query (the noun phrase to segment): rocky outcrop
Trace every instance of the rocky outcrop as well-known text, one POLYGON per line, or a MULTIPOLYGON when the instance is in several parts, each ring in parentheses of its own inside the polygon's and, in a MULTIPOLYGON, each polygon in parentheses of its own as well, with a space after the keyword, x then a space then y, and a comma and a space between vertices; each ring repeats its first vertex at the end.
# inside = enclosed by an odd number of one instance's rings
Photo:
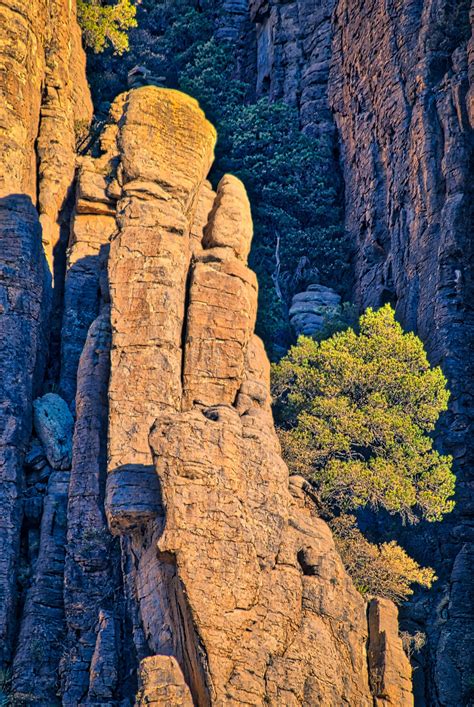
MULTIPOLYGON (((125 591, 132 618, 135 649, 141 662, 139 704, 258 704, 372 704, 366 648, 368 633, 365 605, 344 570, 326 524, 315 516, 303 479, 290 478, 282 460, 270 410, 269 364, 260 341, 254 336, 257 290, 254 276, 246 265, 251 235, 248 201, 240 181, 224 176, 209 211, 206 228, 192 226, 194 213, 203 222, 199 204, 212 158, 215 133, 193 100, 167 89, 141 88, 117 100, 123 111, 120 120, 122 194, 117 203, 118 232, 112 242, 109 261, 112 335, 109 426, 109 470, 105 511, 112 531, 122 537, 125 591), (202 245, 197 244, 196 231, 202 232, 202 245), (146 127, 146 152, 142 134, 146 127)), ((387 652, 387 686, 399 669, 390 663, 395 650, 387 652)), ((399 704, 412 704, 409 694, 399 704)))
POLYGON ((62 644, 64 624, 63 589, 63 578, 66 535, 66 513, 69 475, 69 471, 56 471, 50 474, 43 507, 39 539, 39 550, 30 587, 27 591, 12 669, 14 699, 29 704, 57 704, 57 668, 62 652, 62 644))
POLYGON ((92 109, 85 74, 85 58, 81 46, 81 36, 75 17, 75 7, 63 0, 36 0, 26 4, 16 0, 5 0, 0 6, 1 25, 10 31, 4 34, 0 55, 0 61, 3 69, 1 115, 0 149, 5 167, 0 178, 0 196, 12 194, 26 194, 37 205, 41 223, 46 256, 51 267, 53 262, 53 251, 59 242, 62 213, 74 175, 75 163, 75 138, 78 124, 90 122, 92 109))
POLYGON ((108 407, 107 393, 109 370, 110 333, 109 312, 106 305, 101 314, 91 325, 78 370, 78 389, 76 401, 77 422, 75 428, 72 465, 68 496, 66 553, 64 573, 64 595, 66 636, 63 646, 61 666, 61 692, 64 704, 75 704, 113 701, 119 689, 119 668, 126 669, 125 656, 127 649, 123 612, 119 599, 121 590, 120 549, 108 532, 103 505, 105 496, 107 419, 108 407))
POLYGON ((332 289, 318 284, 313 284, 308 286, 307 290, 293 296, 289 313, 289 317, 291 325, 296 335, 314 336, 323 331, 325 323, 328 317, 335 316, 341 312, 341 296, 332 289))
MULTIPOLYGON (((48 337, 52 296, 53 248, 59 244, 68 193, 74 176, 75 160, 75 121, 90 121, 91 106, 84 71, 85 62, 73 7, 62 0, 34 0, 28 3, 7 0, 0 4, 0 24, 2 31, 0 50, 0 151, 2 162, 0 173, 0 230, 1 372, 2 422, 0 426, 0 484, 2 503, 0 527, 0 661, 2 665, 10 661, 17 597, 16 579, 19 561, 22 515, 23 460, 31 433, 33 398, 39 394, 48 350, 48 337)), ((25 515, 24 532, 29 534, 28 519, 25 515)), ((39 505, 28 496, 28 506, 39 505)))
POLYGON ((428 632, 424 678, 418 669, 419 704, 452 705, 472 700, 471 670, 474 648, 464 635, 473 635, 472 615, 467 605, 459 606, 452 588, 468 584, 472 541, 472 388, 472 269, 472 175, 473 76, 472 3, 468 0, 405 0, 399 1, 327 0, 318 3, 251 0, 248 13, 255 24, 244 50, 251 54, 239 60, 243 66, 253 63, 257 93, 297 105, 303 129, 330 137, 339 154, 344 186, 347 237, 354 250, 354 297, 360 308, 392 302, 403 325, 421 335, 433 363, 442 365, 452 392, 450 411, 441 438, 446 451, 454 454, 458 480, 456 511, 441 524, 418 532, 414 541, 404 540, 420 562, 435 564, 440 579, 431 601, 422 595, 410 614, 417 627, 428 632))
POLYGON ((403 649, 398 626, 398 611, 394 604, 389 600, 377 598, 370 601, 368 611, 369 633, 368 659, 370 680, 374 696, 374 707, 387 707, 391 705, 409 704, 413 703, 411 677, 411 669, 409 660, 403 649))
POLYGON ((49 298, 38 217, 29 197, 17 194, 0 198, 0 234, 2 245, 0 256, 0 328, 1 338, 0 361, 1 374, 0 391, 1 404, 0 427, 0 490, 2 501, 0 525, 0 662, 3 666, 10 658, 16 599, 16 579, 22 519, 22 506, 23 460, 31 434, 32 424, 32 402, 41 371, 45 348, 44 325, 45 303, 49 298))
MULTIPOLYGON (((68 199, 74 172, 74 122, 88 121, 90 110, 74 9, 62 0, 34 1, 26 8, 4 4, 5 26, 13 28, 2 48, 9 74, 1 117, 12 139, 0 132, 6 162, 0 228, 6 244, 1 283, 5 343, 1 467, 2 519, 0 529, 0 646, 2 662, 12 667, 12 700, 40 705, 221 704, 349 704, 361 707, 395 694, 401 706, 410 705, 409 670, 400 652, 393 606, 379 620, 367 623, 366 606, 344 569, 327 525, 316 516, 306 481, 289 475, 282 459, 270 409, 269 366, 261 341, 254 335, 258 282, 247 264, 252 235, 250 208, 243 183, 227 174, 214 191, 207 180, 217 135, 195 101, 181 93, 156 87, 141 87, 116 98, 96 156, 81 157, 74 198, 68 199), (63 250, 70 229, 67 261, 63 250), (51 364, 44 378, 48 347, 51 364)), ((227 5, 236 16, 220 28, 229 39, 241 31, 242 5, 227 5)))
POLYGON ((69 469, 71 465, 72 449, 72 437, 74 421, 66 402, 58 395, 49 393, 33 402, 34 429, 45 451, 46 458, 53 469, 69 469))

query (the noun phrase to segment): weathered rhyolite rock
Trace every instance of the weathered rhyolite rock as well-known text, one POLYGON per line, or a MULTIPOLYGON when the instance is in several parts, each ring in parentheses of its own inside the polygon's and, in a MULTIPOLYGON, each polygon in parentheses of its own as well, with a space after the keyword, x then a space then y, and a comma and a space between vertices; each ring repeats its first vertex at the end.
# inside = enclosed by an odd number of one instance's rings
POLYGON ((404 652, 398 626, 398 611, 394 603, 386 599, 377 598, 370 601, 368 611, 369 635, 368 655, 369 665, 369 676, 374 696, 374 707, 385 707, 412 703, 411 667, 408 658, 404 652))
MULTIPOLYGON (((282 99, 298 108, 303 128, 316 135, 325 137, 332 142, 335 137, 335 127, 328 100, 327 85, 331 55, 331 45, 332 37, 331 16, 337 0, 326 0, 316 3, 305 0, 292 0, 283 3, 276 0, 249 0, 250 19, 255 23, 256 92, 260 95, 268 94, 272 100, 282 99)), ((224 12, 227 6, 223 3, 224 12)))
POLYGON ((60 669, 62 704, 75 704, 113 701, 120 692, 118 668, 129 669, 124 659, 127 649, 127 639, 123 627, 123 612, 117 599, 121 592, 120 549, 108 531, 103 504, 105 492, 107 419, 108 413, 107 389, 108 385, 110 341, 111 337, 108 306, 104 305, 100 315, 91 325, 80 361, 78 372, 76 407, 77 420, 75 428, 67 510, 67 538, 64 577, 64 602, 66 633, 60 669))
POLYGON ((468 44, 474 19, 469 0, 391 1, 338 0, 333 18, 334 34, 330 81, 330 98, 340 138, 345 187, 347 234, 355 248, 355 296, 361 308, 392 302, 402 324, 422 337, 432 363, 442 365, 452 395, 440 438, 444 451, 453 454, 457 478, 456 509, 441 522, 407 535, 405 545, 420 562, 433 565, 440 579, 428 596, 419 595, 411 615, 428 637, 425 681, 418 670, 419 704, 439 705, 468 704, 472 699, 472 666, 474 662, 474 617, 472 603, 459 602, 455 588, 471 584, 469 555, 472 542, 474 464, 472 387, 474 376, 472 300, 474 296, 472 269, 473 180, 472 175, 474 117, 469 99, 473 56, 468 44))
POLYGON ((449 705, 472 700, 473 640, 465 637, 474 635, 474 613, 450 599, 451 587, 469 584, 469 560, 472 544, 473 483, 472 406, 473 363, 472 270, 472 178, 474 107, 473 5, 471 0, 375 0, 325 0, 315 3, 310 0, 249 0, 249 12, 254 30, 242 24, 248 36, 240 45, 239 66, 252 68, 245 75, 255 82, 256 93, 284 99, 298 108, 303 129, 329 137, 338 153, 344 184, 347 238, 355 250, 354 296, 361 309, 387 302, 395 304, 399 321, 422 337, 432 362, 443 366, 452 392, 450 411, 441 439, 446 450, 454 454, 458 483, 456 511, 441 524, 403 539, 421 563, 435 564, 440 580, 430 595, 420 595, 411 617, 428 636, 424 672, 416 670, 420 704, 449 705), (456 584, 450 577, 456 566, 456 584))
POLYGON ((317 284, 313 284, 308 286, 306 291, 294 295, 289 312, 290 322, 297 336, 302 335, 312 336, 322 331, 327 317, 340 313, 341 309, 340 305, 341 297, 333 289, 317 284))
POLYGON ((69 475, 69 471, 54 471, 49 478, 40 527, 39 550, 31 585, 27 591, 12 669, 12 688, 16 700, 29 704, 57 705, 58 682, 57 677, 58 665, 63 650, 64 608, 63 600, 64 566, 67 521, 66 516, 69 475))
MULTIPOLYGON (((366 647, 368 632, 365 604, 345 572, 326 524, 315 516, 303 479, 291 478, 281 456, 270 409, 269 365, 261 343, 254 334, 257 294, 256 280, 246 264, 252 231, 247 197, 239 180, 224 176, 213 201, 204 180, 212 162, 215 133, 194 100, 173 91, 147 86, 118 99, 121 190, 117 203, 117 233, 112 241, 109 259, 112 335, 109 424, 109 450, 106 510, 111 531, 121 536, 125 590, 136 653, 141 662, 138 704, 263 704, 331 704, 372 705, 366 647), (207 225, 203 228, 203 194, 208 207, 207 225), (149 484, 154 472, 159 485, 149 484)), ((400 670, 384 644, 388 686, 400 670)), ((412 704, 409 693, 399 704, 412 704)))
MULTIPOLYGON (((12 664, 14 698, 42 705, 131 704, 138 685, 137 704, 335 704, 371 705, 365 605, 343 568, 327 526, 315 516, 303 479, 291 478, 281 458, 270 411, 268 359, 254 331, 258 283, 246 263, 252 236, 251 210, 241 181, 227 174, 214 192, 207 180, 217 135, 194 100, 177 92, 150 86, 129 92, 116 99, 101 137, 101 156, 80 159, 67 261, 61 341, 61 370, 51 369, 49 383, 58 383, 61 396, 41 391, 49 325, 52 270, 61 273, 60 253, 69 224, 68 193, 74 171, 74 122, 88 122, 90 111, 73 5, 47 0, 24 7, 1 6, 12 32, 2 47, 9 70, 0 137, 8 168, 3 179, 0 228, 7 244, 1 289, 5 328, 5 423, 2 427, 2 525, 0 529, 1 659, 12 664), (15 612, 15 572, 22 537, 22 568, 27 570, 13 657, 11 651, 15 612), (40 440, 30 443, 33 399, 37 397, 35 431, 40 440), (72 417, 67 404, 76 412, 71 456, 72 417), (24 500, 22 464, 27 449, 24 500), (107 260, 110 297, 103 266, 107 260)), ((390 689, 402 670, 392 633, 376 655, 386 666, 384 688, 390 689)), ((236 36, 243 6, 234 3, 235 21, 221 27, 236 36)), ((62 306, 59 285, 52 319, 58 319, 62 306)), ((411 704, 408 691, 400 704, 411 704)))
POLYGON ((74 421, 66 402, 58 395, 53 393, 49 393, 33 401, 33 412, 34 428, 45 450, 46 456, 53 469, 69 469, 71 465, 72 451, 72 437, 74 421))
POLYGON ((0 197, 13 194, 26 194, 37 205, 43 232, 43 241, 48 262, 52 268, 53 250, 59 240, 63 209, 74 176, 76 128, 80 123, 87 125, 90 120, 92 108, 85 75, 85 58, 81 45, 81 36, 76 21, 74 4, 59 0, 36 0, 26 3, 16 0, 8 0, 0 6, 0 26, 9 29, 3 33, 0 51, 0 65, 2 69, 0 150, 3 168, 0 177, 0 197))
POLYGON ((21 508, 21 496, 23 477, 22 464, 32 430, 32 401, 44 361, 45 342, 44 333, 44 305, 48 292, 38 216, 28 196, 16 195, 0 198, 0 423, 0 494, 2 510, 0 514, 0 666, 4 666, 11 658, 11 645, 15 621, 15 608, 17 597, 16 581, 22 517, 21 508))
POLYGON ((59 239, 67 196, 73 180, 75 164, 75 121, 88 123, 92 109, 85 74, 85 59, 75 15, 75 4, 62 0, 7 0, 0 4, 0 316, 1 341, 0 368, 2 410, 0 428, 0 492, 2 511, 0 515, 0 665, 10 661, 17 596, 16 580, 22 520, 21 510, 22 464, 32 427, 32 400, 39 394, 48 347, 47 340, 51 294, 52 251, 59 239))

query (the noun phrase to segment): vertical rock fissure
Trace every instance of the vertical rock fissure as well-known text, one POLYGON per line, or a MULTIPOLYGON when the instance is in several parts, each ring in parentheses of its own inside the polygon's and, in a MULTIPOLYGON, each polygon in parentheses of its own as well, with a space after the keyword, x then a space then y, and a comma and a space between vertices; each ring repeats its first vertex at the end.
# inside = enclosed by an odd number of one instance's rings
POLYGON ((176 573, 174 577, 174 588, 169 590, 174 596, 174 605, 177 613, 176 626, 176 632, 178 637, 177 656, 182 656, 180 661, 186 682, 189 687, 196 705, 207 707, 213 703, 211 697, 215 694, 209 681, 210 677, 207 655, 205 646, 200 636, 192 616, 182 583, 176 573))

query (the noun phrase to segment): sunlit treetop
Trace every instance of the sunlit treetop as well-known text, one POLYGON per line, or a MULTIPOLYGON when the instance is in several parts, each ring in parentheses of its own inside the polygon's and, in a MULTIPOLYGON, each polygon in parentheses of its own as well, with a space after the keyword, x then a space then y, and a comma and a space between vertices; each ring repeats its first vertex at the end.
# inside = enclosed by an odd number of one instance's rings
POLYGON ((136 15, 136 7, 128 0, 119 0, 114 4, 103 4, 98 0, 78 0, 77 5, 78 20, 82 29, 85 44, 97 53, 103 52, 108 46, 112 47, 117 54, 122 54, 129 49, 128 31, 132 28, 137 26, 136 15))
POLYGON ((320 343, 303 336, 274 369, 274 391, 277 401, 277 413, 283 428, 281 438, 291 469, 313 480, 323 504, 347 511, 363 507, 382 508, 411 522, 421 519, 438 520, 453 508, 454 476, 451 470, 452 459, 435 451, 430 435, 441 412, 446 410, 449 395, 441 368, 430 366, 421 341, 412 333, 405 333, 396 321, 392 308, 388 305, 377 311, 369 309, 360 319, 358 334, 351 328, 320 343))

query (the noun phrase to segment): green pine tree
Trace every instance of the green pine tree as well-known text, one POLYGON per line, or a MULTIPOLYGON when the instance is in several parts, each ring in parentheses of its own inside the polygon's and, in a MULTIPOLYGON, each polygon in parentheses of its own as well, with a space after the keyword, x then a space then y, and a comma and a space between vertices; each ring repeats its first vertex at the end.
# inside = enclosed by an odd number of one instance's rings
POLYGON ((136 9, 130 0, 119 0, 114 4, 104 4, 99 0, 77 0, 77 14, 79 23, 82 29, 85 44, 97 53, 103 52, 110 45, 117 54, 123 54, 129 47, 128 31, 133 27, 137 27, 136 14, 136 9))
MULTIPOLYGON (((395 567, 404 567, 411 580, 429 584, 430 578, 394 543, 375 548, 366 541, 346 514, 366 507, 400 515, 404 522, 415 523, 421 519, 436 521, 452 510, 455 479, 451 469, 453 459, 434 450, 431 436, 440 413, 446 410, 449 396, 444 375, 439 367, 431 368, 420 339, 412 333, 405 333, 395 319, 393 308, 387 305, 377 311, 369 310, 360 318, 358 334, 352 328, 335 334, 321 343, 303 336, 273 370, 273 390, 276 400, 276 414, 284 453, 292 472, 302 474, 312 481, 321 511, 330 521, 349 570, 353 572, 359 586, 367 585, 369 591, 380 594, 380 579, 388 570, 398 576, 400 596, 406 596, 409 582, 395 567), (353 565, 354 554, 359 557, 359 565, 353 565)), ((392 598, 398 593, 391 590, 384 593, 392 598)))

